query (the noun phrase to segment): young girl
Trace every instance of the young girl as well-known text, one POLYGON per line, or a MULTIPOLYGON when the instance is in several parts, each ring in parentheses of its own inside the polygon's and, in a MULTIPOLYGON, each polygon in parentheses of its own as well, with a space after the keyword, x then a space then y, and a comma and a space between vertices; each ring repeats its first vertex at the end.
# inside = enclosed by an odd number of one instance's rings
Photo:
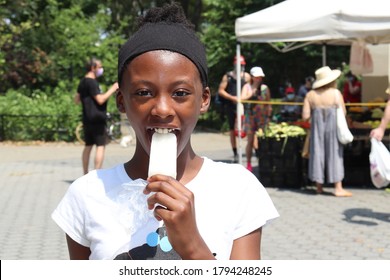
MULTIPOLYGON (((118 67, 119 91, 117 95, 118 110, 126 114, 137 136, 135 153, 129 161, 111 168, 92 171, 75 181, 51 216, 65 232, 71 259, 260 259, 260 251, 262 228, 268 221, 279 216, 265 189, 253 174, 240 165, 216 162, 196 154, 191 145, 191 134, 195 127, 199 116, 208 110, 211 97, 208 81, 205 49, 189 25, 181 8, 174 3, 160 8, 154 8, 147 13, 138 31, 124 44, 119 52, 118 67), (148 175, 153 133, 173 133, 177 140, 177 162, 176 177, 162 174, 148 175)), ((170 165, 164 157, 159 164, 170 165)))
MULTIPOLYGON (((246 155, 247 159, 247 170, 252 171, 251 159, 252 159, 253 150, 258 148, 256 133, 260 127, 263 130, 270 120, 272 111, 272 106, 268 104, 250 104, 246 104, 244 127, 247 137, 246 155)), ((265 75, 261 67, 256 66, 256 67, 251 68, 250 73, 251 77, 251 81, 245 84, 242 89, 241 98, 244 100, 267 101, 271 101, 271 94, 268 86, 263 83, 265 75)))

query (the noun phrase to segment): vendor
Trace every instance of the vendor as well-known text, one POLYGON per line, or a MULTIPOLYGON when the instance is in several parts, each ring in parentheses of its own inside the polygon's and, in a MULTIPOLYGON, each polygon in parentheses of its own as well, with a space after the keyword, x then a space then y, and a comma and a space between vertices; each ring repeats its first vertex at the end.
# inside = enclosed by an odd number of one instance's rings
POLYGON ((346 76, 347 79, 344 84, 343 92, 344 102, 347 103, 359 103, 361 102, 362 94, 362 85, 358 78, 349 71, 346 76))
MULTIPOLYGON (((300 119, 302 110, 302 105, 296 104, 289 105, 285 104, 286 105, 282 105, 281 110, 282 121, 295 121, 299 119, 300 119)), ((296 90, 292 87, 290 86, 286 88, 285 92, 285 96, 282 100, 282 102, 300 103, 304 101, 303 100, 302 97, 298 96, 295 91, 296 90)))

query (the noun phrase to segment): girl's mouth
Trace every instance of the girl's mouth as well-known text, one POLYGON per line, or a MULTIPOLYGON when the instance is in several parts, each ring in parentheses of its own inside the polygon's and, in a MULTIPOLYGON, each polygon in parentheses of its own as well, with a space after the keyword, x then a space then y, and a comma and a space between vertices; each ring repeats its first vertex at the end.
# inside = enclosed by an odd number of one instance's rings
POLYGON ((176 130, 175 129, 169 128, 155 128, 151 130, 154 130, 154 132, 162 134, 172 133, 176 130))

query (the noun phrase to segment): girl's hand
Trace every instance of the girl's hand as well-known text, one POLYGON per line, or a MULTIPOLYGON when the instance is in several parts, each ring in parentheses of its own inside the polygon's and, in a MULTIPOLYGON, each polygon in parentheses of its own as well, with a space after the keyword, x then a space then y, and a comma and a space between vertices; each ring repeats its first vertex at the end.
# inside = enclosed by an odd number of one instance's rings
POLYGON ((149 184, 145 187, 144 194, 155 193, 147 199, 149 210, 155 207, 154 214, 158 220, 163 220, 167 231, 168 238, 172 246, 179 255, 184 259, 208 259, 214 257, 203 240, 197 228, 195 216, 194 197, 193 193, 178 181, 171 177, 163 175, 155 175, 148 178, 149 184), (163 205, 160 206, 155 204, 163 205))

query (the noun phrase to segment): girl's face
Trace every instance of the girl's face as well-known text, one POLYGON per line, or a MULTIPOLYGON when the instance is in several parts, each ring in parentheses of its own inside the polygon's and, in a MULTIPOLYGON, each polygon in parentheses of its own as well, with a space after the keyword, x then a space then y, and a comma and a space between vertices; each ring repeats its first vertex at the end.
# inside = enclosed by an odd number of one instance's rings
POLYGON ((199 115, 206 112, 210 103, 210 93, 209 88, 203 88, 199 73, 196 67, 189 59, 182 55, 174 52, 158 50, 147 52, 138 56, 129 63, 123 72, 122 81, 117 97, 117 104, 120 111, 126 114, 137 135, 137 145, 141 145, 147 154, 150 154, 151 139, 155 128, 164 128, 173 129, 173 133, 176 133, 178 144, 178 156, 190 142, 190 136, 197 122, 199 115))

